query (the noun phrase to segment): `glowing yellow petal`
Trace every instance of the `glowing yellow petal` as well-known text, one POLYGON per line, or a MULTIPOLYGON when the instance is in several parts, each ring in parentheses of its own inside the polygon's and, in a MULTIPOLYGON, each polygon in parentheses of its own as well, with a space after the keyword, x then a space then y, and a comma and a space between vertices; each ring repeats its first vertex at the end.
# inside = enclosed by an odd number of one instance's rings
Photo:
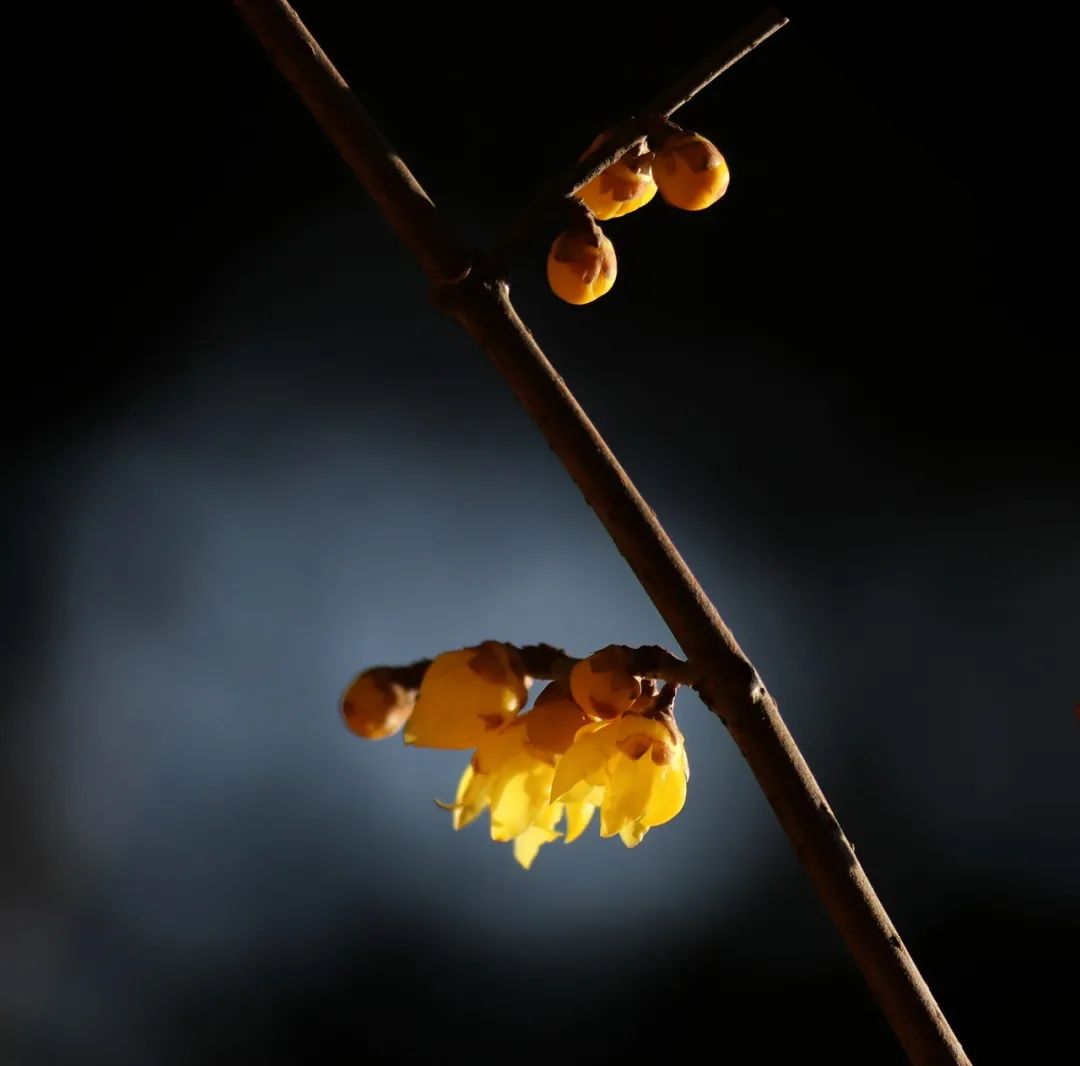
POLYGON ((565 805, 566 813, 566 822, 565 843, 571 843, 579 837, 589 825, 596 809, 596 804, 585 802, 573 802, 567 801, 565 805))
POLYGON ((463 828, 476 819, 487 805, 487 792, 490 786, 490 778, 476 774, 471 762, 466 768, 459 782, 452 818, 452 825, 455 830, 463 828))
POLYGON ((493 840, 505 842, 515 838, 529 827, 533 818, 532 800, 526 788, 527 772, 520 772, 510 777, 503 787, 497 800, 491 804, 491 836, 493 840))
POLYGON ((541 846, 558 838, 559 833, 536 826, 531 826, 513 840, 513 854, 518 863, 526 870, 530 868, 541 846))
POLYGON ((561 800, 570 790, 583 781, 601 785, 606 782, 607 763, 614 752, 615 735, 612 728, 618 723, 608 723, 599 728, 583 727, 572 746, 558 759, 551 788, 551 800, 561 800))
POLYGON ((645 827, 654 827, 669 821, 680 813, 685 803, 687 788, 687 779, 682 770, 674 765, 657 766, 645 811, 640 818, 645 827))
POLYGON ((610 837, 620 832, 626 825, 639 819, 646 810, 656 773, 659 769, 647 754, 636 759, 621 756, 615 762, 601 809, 601 837, 610 837))
POLYGON ((641 819, 625 825, 618 834, 626 847, 630 848, 634 848, 638 846, 648 832, 648 828, 642 824, 641 819))
MULTIPOLYGON (((549 806, 550 787, 554 769, 545 763, 530 760, 516 763, 501 788, 497 785, 493 792, 491 802, 491 834, 493 840, 507 841, 516 837, 532 824, 543 824, 545 813, 549 821, 551 816, 546 810, 549 806)), ((554 822, 548 827, 554 829, 554 822)))
POLYGON ((587 803, 597 807, 602 803, 605 789, 604 785, 594 785, 582 780, 562 797, 563 801, 567 803, 587 803))
POLYGON ((562 804, 547 803, 544 799, 549 789, 550 782, 549 775, 535 769, 529 776, 524 789, 535 799, 539 796, 540 805, 534 814, 533 823, 514 837, 514 857, 526 870, 530 867, 539 849, 543 844, 552 842, 561 835, 555 828, 563 816, 564 808, 562 804))

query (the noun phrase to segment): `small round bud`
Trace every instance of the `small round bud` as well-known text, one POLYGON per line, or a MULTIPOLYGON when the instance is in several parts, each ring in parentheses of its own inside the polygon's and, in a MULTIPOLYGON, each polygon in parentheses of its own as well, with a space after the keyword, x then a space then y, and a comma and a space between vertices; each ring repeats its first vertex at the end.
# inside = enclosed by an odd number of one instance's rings
MULTIPOLYGON (((592 212, 598 220, 605 221, 628 214, 649 203, 656 195, 657 187, 652 174, 652 154, 643 142, 632 148, 578 191, 577 196, 592 212)), ((599 136, 583 156, 592 153, 609 135, 610 131, 599 136)))
POLYGON ((610 645, 577 662, 570 672, 570 686, 573 699, 589 717, 595 720, 615 718, 629 710, 642 692, 641 679, 630 671, 629 649, 619 645, 610 645))
POLYGON ((571 229, 561 234, 552 245, 547 262, 547 278, 552 291, 563 300, 574 305, 588 304, 608 292, 616 280, 617 266, 613 244, 593 223, 591 226, 571 229))
POLYGON ((561 755, 571 746, 578 731, 591 720, 572 698, 568 689, 563 683, 557 681, 549 684, 538 696, 533 707, 524 718, 528 742, 545 753, 561 755))
POLYGON ((342 696, 340 707, 343 718, 350 731, 363 738, 377 740, 389 737, 399 732, 412 713, 417 692, 394 681, 394 671, 386 667, 376 667, 359 674, 342 696))
POLYGON ((713 143, 697 133, 679 131, 671 136, 655 155, 652 170, 653 176, 665 201, 671 205, 681 209, 694 211, 706 209, 723 196, 729 185, 730 175, 726 161, 713 143))

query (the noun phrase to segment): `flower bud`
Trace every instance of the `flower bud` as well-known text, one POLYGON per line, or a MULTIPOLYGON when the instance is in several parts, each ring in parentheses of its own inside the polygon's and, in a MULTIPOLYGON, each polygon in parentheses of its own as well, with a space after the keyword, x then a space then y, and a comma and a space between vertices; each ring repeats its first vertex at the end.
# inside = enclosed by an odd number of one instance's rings
POLYGON ((553 243, 547 259, 547 278, 552 291, 563 300, 574 305, 588 304, 608 292, 615 282, 617 266, 613 245, 595 223, 565 231, 553 243))
POLYGON ((570 672, 570 686, 573 699, 590 719, 612 719, 628 711, 642 693, 641 679, 630 671, 629 649, 619 645, 610 645, 577 662, 570 672))
POLYGON ((727 162, 712 142, 697 133, 679 131, 672 135, 655 155, 652 172, 664 201, 680 209, 695 211, 705 209, 722 197, 728 188, 730 177, 727 162))
POLYGON ((413 711, 417 691, 406 687, 394 681, 394 671, 386 667, 376 667, 359 674, 342 696, 340 708, 345 723, 351 732, 366 739, 383 739, 398 733, 413 711))
MULTIPOLYGON (((652 174, 652 154, 642 142, 632 148, 579 190, 576 195, 592 212, 598 220, 605 221, 628 214, 649 203, 657 193, 657 187, 652 174)), ((609 135, 610 131, 600 135, 585 154, 591 154, 609 135)))

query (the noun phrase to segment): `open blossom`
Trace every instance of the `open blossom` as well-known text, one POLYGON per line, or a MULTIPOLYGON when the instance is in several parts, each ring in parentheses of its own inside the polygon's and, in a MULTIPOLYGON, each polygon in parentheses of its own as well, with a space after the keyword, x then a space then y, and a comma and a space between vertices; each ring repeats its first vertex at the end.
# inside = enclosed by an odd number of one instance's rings
POLYGON ((676 817, 685 803, 689 769, 684 740, 669 707, 653 711, 651 697, 642 697, 637 706, 614 720, 596 722, 586 720, 561 685, 552 684, 531 712, 486 735, 462 776, 452 809, 454 829, 462 828, 489 810, 492 840, 513 843, 515 859, 528 870, 542 845, 558 839, 565 815, 565 842, 570 843, 584 832, 599 807, 601 837, 618 836, 627 847, 636 847, 650 830, 676 817), (544 750, 533 738, 562 751, 544 750), (577 727, 567 744, 571 724, 577 727))
POLYGON ((457 786, 454 802, 438 804, 451 812, 453 829, 462 829, 488 812, 492 840, 512 844, 515 859, 528 870, 542 846, 561 838, 569 844, 583 834, 599 809, 601 837, 619 836, 627 847, 636 847, 650 830, 676 817, 685 803, 689 769, 683 736, 676 725, 673 708, 678 684, 671 681, 658 691, 651 659, 621 645, 610 645, 579 661, 543 644, 522 650, 510 644, 488 641, 401 668, 375 667, 357 676, 343 695, 340 710, 350 730, 367 739, 384 739, 403 727, 405 744, 438 749, 474 749, 457 786), (533 672, 554 676, 527 713, 521 713, 531 682, 525 662, 533 672))
POLYGON ((587 826, 595 809, 589 789, 581 789, 556 804, 550 798, 556 758, 529 743, 525 715, 488 734, 480 744, 460 780, 452 809, 454 829, 459 829, 471 823, 487 809, 490 813, 492 840, 513 843, 515 859, 528 870, 541 845, 555 841, 561 834, 556 828, 566 814, 566 843, 572 842, 587 826))
POLYGON ((670 713, 657 716, 631 711, 614 721, 583 727, 575 742, 560 760, 552 780, 551 799, 557 802, 583 785, 602 790, 601 813, 601 836, 609 837, 617 834, 629 848, 638 845, 649 830, 674 818, 681 810, 685 802, 689 768, 683 737, 670 713))

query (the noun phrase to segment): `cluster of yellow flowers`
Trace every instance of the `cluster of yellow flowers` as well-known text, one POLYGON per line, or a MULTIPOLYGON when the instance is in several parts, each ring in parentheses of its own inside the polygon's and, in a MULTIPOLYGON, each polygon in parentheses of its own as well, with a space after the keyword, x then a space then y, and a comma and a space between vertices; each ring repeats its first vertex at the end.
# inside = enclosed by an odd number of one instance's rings
POLYGON ((348 727, 360 736, 379 740, 404 728, 405 744, 438 749, 475 749, 459 783, 455 802, 441 805, 452 812, 453 827, 460 830, 488 810, 493 841, 512 842, 515 858, 527 870, 541 847, 563 835, 568 844, 582 834, 599 808, 601 837, 619 836, 627 847, 636 847, 650 829, 674 818, 684 806, 689 770, 684 740, 673 715, 674 686, 666 686, 658 695, 655 684, 633 673, 630 650, 614 644, 574 663, 566 679, 553 680, 541 691, 529 712, 521 713, 531 681, 515 646, 488 640, 477 646, 443 653, 425 667, 418 690, 398 681, 402 672, 380 666, 359 675, 342 697, 342 711, 348 727))
MULTIPOLYGON (((661 147, 654 154, 643 140, 583 187, 576 195, 592 216, 556 237, 547 260, 547 276, 552 291, 566 302, 577 305, 588 304, 610 290, 616 280, 617 262, 613 245, 596 224, 595 220, 605 221, 624 216, 648 204, 658 192, 668 204, 684 210, 699 211, 711 206, 726 193, 731 176, 725 159, 712 142, 697 133, 684 131, 668 124, 661 147)), ((585 155, 598 148, 611 133, 606 132, 596 139, 585 155)))

